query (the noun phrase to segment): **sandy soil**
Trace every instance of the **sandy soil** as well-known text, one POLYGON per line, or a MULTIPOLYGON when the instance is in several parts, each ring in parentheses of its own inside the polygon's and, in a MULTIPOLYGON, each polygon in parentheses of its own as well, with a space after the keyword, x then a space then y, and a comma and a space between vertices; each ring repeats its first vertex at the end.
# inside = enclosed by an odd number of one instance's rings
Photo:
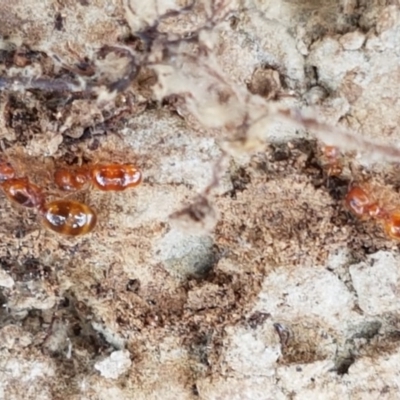
POLYGON ((159 4, 108 0, 17 0, 0 4, 0 142, 4 159, 44 190, 49 199, 67 197, 54 186, 53 173, 57 167, 106 162, 133 162, 143 171, 144 183, 132 190, 115 193, 87 189, 67 196, 89 204, 98 214, 99 223, 92 234, 70 238, 44 229, 36 212, 13 206, 1 193, 0 216, 0 298, 3 306, 0 316, 0 399, 398 399, 400 363, 399 247, 376 222, 357 220, 343 205, 350 184, 361 183, 386 209, 397 209, 400 186, 398 162, 386 163, 387 148, 395 148, 399 140, 400 98, 398 93, 400 50, 400 8, 396 1, 308 0, 199 1, 192 7, 186 1, 159 0, 159 4), (299 111, 331 126, 330 139, 341 151, 342 173, 331 177, 321 147, 320 125, 310 131, 305 119, 292 121, 299 111), (359 148, 343 135, 344 130, 359 138, 359 148))

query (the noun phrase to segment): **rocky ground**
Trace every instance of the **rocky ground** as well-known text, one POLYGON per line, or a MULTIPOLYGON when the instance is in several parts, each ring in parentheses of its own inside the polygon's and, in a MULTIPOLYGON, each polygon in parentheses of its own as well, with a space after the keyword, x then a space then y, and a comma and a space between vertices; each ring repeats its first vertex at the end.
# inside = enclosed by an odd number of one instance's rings
POLYGON ((2 310, 0 316, 0 399, 398 399, 400 363, 399 244, 386 236, 379 224, 354 218, 343 205, 346 192, 352 183, 361 181, 380 202, 392 210, 399 206, 399 164, 385 162, 386 149, 399 143, 400 96, 397 89, 400 83, 400 7, 395 0, 308 0, 197 1, 193 6, 184 1, 147 2, 99 0, 60 1, 49 0, 18 0, 0 3, 0 143, 3 155, 23 175, 42 187, 50 198, 66 197, 56 189, 52 178, 55 167, 108 162, 133 162, 143 170, 143 185, 124 193, 101 192, 89 188, 71 196, 93 206, 100 221, 93 234, 69 238, 45 230, 35 212, 10 205, 2 193, 0 207, 0 281, 2 310), (319 139, 323 130, 342 151, 342 174, 329 176, 319 139), (320 124, 311 131, 296 109, 333 127, 330 133, 320 124), (350 131, 360 136, 359 149, 342 133, 350 131))

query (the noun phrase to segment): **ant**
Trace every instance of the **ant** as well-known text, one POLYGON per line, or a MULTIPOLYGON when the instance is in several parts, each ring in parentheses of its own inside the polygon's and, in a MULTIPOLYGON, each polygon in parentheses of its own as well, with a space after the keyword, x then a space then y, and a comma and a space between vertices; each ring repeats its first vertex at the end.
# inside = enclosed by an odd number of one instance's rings
POLYGON ((337 176, 341 174, 343 170, 343 167, 340 160, 340 150, 336 147, 334 146, 324 145, 322 146, 321 147, 321 151, 323 156, 327 162, 327 166, 328 168, 327 172, 328 176, 337 176))
POLYGON ((47 202, 41 189, 37 186, 29 181, 27 177, 15 178, 16 174, 14 169, 10 163, 4 161, 0 161, 0 186, 9 200, 21 206, 36 209, 41 219, 43 225, 47 228, 57 233, 73 236, 83 235, 92 231, 96 225, 97 219, 95 211, 85 204, 75 201, 64 199, 47 202))
POLYGON ((18 178, 17 179, 15 171, 10 163, 4 161, 0 161, 0 186, 9 200, 14 203, 29 208, 36 208, 40 209, 43 205, 45 201, 44 195, 39 187, 31 183, 26 177, 18 178))
POLYGON ((80 236, 91 232, 97 224, 97 216, 94 210, 86 204, 71 200, 62 199, 60 200, 55 200, 42 206, 39 211, 44 226, 57 233, 72 236, 80 236))
POLYGON ((353 214, 362 219, 379 219, 383 217, 385 213, 375 200, 369 195, 365 189, 360 186, 354 185, 356 186, 351 187, 346 196, 345 201, 347 207, 353 214))
POLYGON ((396 240, 400 240, 400 211, 395 211, 390 214, 387 217, 384 222, 384 228, 387 235, 391 238, 396 240))
MULTIPOLYGON (((140 184, 142 180, 142 172, 132 164, 108 164, 106 165, 99 165, 79 167, 74 169, 61 168, 57 170, 54 175, 54 179, 57 186, 64 191, 76 191, 85 187, 89 182, 98 189, 104 191, 122 191, 136 186, 140 184)), ((80 235, 88 233, 94 228, 97 219, 95 213, 89 207, 82 203, 66 200, 57 200, 43 207, 42 213, 45 217, 44 222, 46 226, 60 233, 72 235, 80 235), (62 215, 62 223, 58 224, 62 215)))
MULTIPOLYGON (((101 48, 97 54, 98 60, 105 59, 111 53, 127 61, 122 64, 119 78, 106 79, 106 75, 92 73, 90 64, 87 70, 79 68, 69 70, 80 74, 82 79, 74 80, 55 78, 0 77, 0 90, 38 90, 46 92, 64 92, 96 95, 99 100, 110 99, 99 89, 105 87, 113 95, 126 91, 145 66, 154 70, 159 79, 158 91, 154 90, 155 96, 181 95, 186 104, 186 109, 206 126, 225 128, 232 133, 227 141, 250 150, 265 133, 264 124, 274 119, 286 121, 312 132, 318 140, 330 144, 321 149, 327 162, 329 176, 342 174, 342 166, 339 159, 340 151, 362 151, 375 160, 400 161, 400 149, 386 144, 381 144, 345 129, 333 127, 301 112, 298 108, 273 107, 271 102, 252 95, 237 85, 222 70, 214 66, 211 41, 202 39, 208 31, 212 31, 220 21, 226 20, 232 13, 229 1, 211 1, 206 13, 206 24, 185 36, 169 34, 158 30, 163 20, 176 17, 184 13, 194 12, 197 3, 193 0, 179 10, 168 11, 143 27, 147 21, 142 21, 141 30, 133 32, 134 46, 127 43, 101 48), (221 119, 210 118, 207 110, 214 108, 220 110, 221 119), (186 82, 196 83, 196 91, 191 93, 186 82), (176 85, 180 82, 178 73, 182 76, 183 85, 176 85), (194 45, 196 51, 191 51, 189 44, 194 45)), ((74 191, 81 189, 90 183, 98 189, 121 191, 139 184, 142 178, 140 171, 130 164, 112 164, 90 167, 79 167, 72 171, 61 169, 55 173, 56 185, 63 190, 74 191)), ((400 214, 389 214, 374 201, 363 188, 352 187, 346 198, 346 204, 353 213, 362 218, 371 218, 384 221, 387 234, 391 237, 396 237, 396 226, 400 224, 400 214)), ((13 182, 5 165, 2 186, 8 198, 22 205, 30 204, 40 210, 47 208, 38 189, 25 178, 13 182)), ((54 207, 56 217, 63 210, 63 218, 86 212, 83 208, 75 207, 54 207)), ((131 27, 137 15, 130 2, 126 2, 126 11, 131 27)), ((52 221, 50 229, 61 231, 52 221)))
MULTIPOLYGON (((0 186, 9 200, 21 206, 36 209, 42 220, 42 224, 47 228, 57 233, 73 236, 83 235, 92 231, 97 223, 97 215, 93 209, 83 203, 66 199, 62 199, 46 202, 42 190, 25 177, 17 178, 14 167, 8 162, 0 161, 0 186)), ((61 190, 74 191, 81 189, 90 181, 97 189, 105 191, 121 191, 138 185, 142 179, 142 173, 132 164, 109 164, 107 165, 96 165, 89 167, 81 167, 71 170, 64 168, 57 170, 54 175, 56 184, 61 190)))
POLYGON ((348 192, 345 199, 345 203, 347 207, 353 214, 362 219, 372 219, 377 221, 382 224, 386 235, 391 238, 400 241, 400 211, 397 210, 390 212, 385 209, 378 204, 370 193, 364 188, 355 184, 348 192))
POLYGON ((85 187, 89 182, 98 189, 104 191, 120 191, 137 186, 142 180, 142 172, 132 164, 109 164, 107 165, 96 165, 89 167, 80 167, 73 169, 60 168, 55 172, 54 177, 55 183, 61 190, 68 191, 76 191, 85 187))
MULTIPOLYGON (((360 185, 354 184, 349 188, 344 201, 346 208, 354 215, 362 220, 373 220, 382 224, 386 235, 392 239, 400 240, 400 211, 396 211, 390 212, 379 203, 369 191, 367 188, 360 185)), ((339 158, 341 153, 337 147, 325 145, 321 147, 321 151, 327 162, 329 176, 336 176, 342 173, 343 168, 339 158)))

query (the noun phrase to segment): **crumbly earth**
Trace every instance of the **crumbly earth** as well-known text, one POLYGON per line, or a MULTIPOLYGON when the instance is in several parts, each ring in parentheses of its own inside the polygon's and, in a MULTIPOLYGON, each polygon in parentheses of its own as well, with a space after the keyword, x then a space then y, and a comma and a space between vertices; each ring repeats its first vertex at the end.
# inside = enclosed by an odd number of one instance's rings
MULTIPOLYGON (((184 94, 172 91, 176 77, 152 69, 150 57, 127 89, 105 101, 84 92, 0 91, 0 142, 4 157, 14 165, 19 174, 40 185, 50 198, 66 197, 55 188, 52 178, 55 167, 104 162, 134 162, 144 171, 143 185, 127 192, 105 193, 89 188, 68 196, 91 205, 97 211, 99 222, 93 234, 73 238, 56 235, 43 227, 36 212, 15 207, 1 194, 0 268, 0 398, 17 399, 398 399, 400 364, 400 257, 398 244, 386 237, 381 226, 354 218, 344 207, 343 199, 352 182, 363 182, 383 205, 394 209, 400 205, 398 164, 374 164, 349 152, 342 155, 343 173, 329 177, 320 145, 311 134, 282 121, 263 127, 263 144, 251 150, 227 121, 199 98, 195 115, 183 104, 213 85, 203 76, 227 76, 235 89, 284 108, 312 108, 321 119, 393 145, 400 140, 399 66, 400 8, 395 1, 333 1, 255 0, 229 3, 230 12, 216 20, 205 17, 206 2, 198 2, 196 8, 162 21, 154 34, 173 33, 178 39, 205 26, 204 32, 216 32, 209 49, 219 67, 198 63, 184 94), (169 95, 160 100, 162 90, 169 95)), ((167 11, 184 6, 188 2, 160 0, 157 8, 136 5, 134 1, 88 0, 70 1, 37 0, 0 3, 0 77, 84 79, 103 65, 97 51, 106 46, 127 46, 146 54, 134 33, 167 11)), ((161 43, 167 62, 179 57, 183 48, 161 43)), ((217 94, 221 105, 230 104, 229 90, 217 94)), ((202 56, 203 42, 189 42, 202 56)), ((237 118, 233 105, 229 117, 237 118)))

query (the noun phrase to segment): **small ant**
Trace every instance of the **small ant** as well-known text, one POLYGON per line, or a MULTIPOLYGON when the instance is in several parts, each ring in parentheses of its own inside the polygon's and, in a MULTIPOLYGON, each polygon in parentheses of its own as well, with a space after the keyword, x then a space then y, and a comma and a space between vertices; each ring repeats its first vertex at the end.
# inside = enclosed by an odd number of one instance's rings
POLYGON ((387 235, 391 238, 396 240, 400 240, 400 211, 394 211, 385 218, 384 223, 384 229, 387 235))
POLYGON ((4 161, 0 161, 0 186, 9 200, 21 206, 36 209, 41 218, 43 226, 57 233, 74 236, 86 234, 92 231, 96 224, 97 219, 96 214, 90 207, 82 203, 70 200, 57 200, 46 203, 45 198, 40 188, 29 181, 27 177, 15 178, 16 173, 12 165, 4 161))
POLYGON ((40 208, 44 203, 45 199, 43 195, 42 190, 37 186, 29 182, 28 178, 22 177, 24 178, 14 178, 6 180, 1 184, 1 188, 2 188, 6 196, 10 201, 25 207, 30 208, 40 208))
POLYGON ((54 177, 55 183, 61 190, 68 191, 76 191, 81 189, 86 186, 89 182, 98 189, 104 191, 121 191, 139 185, 142 179, 142 172, 132 164, 109 164, 107 165, 95 165, 91 167, 80 167, 71 170, 69 169, 63 168, 56 170, 54 177))
POLYGON ((381 223, 387 236, 396 240, 400 240, 400 211, 396 210, 390 212, 381 207, 365 189, 360 186, 354 185, 349 191, 346 196, 345 201, 346 206, 353 214, 362 219, 373 219, 381 223))
POLYGON ((39 210, 43 225, 54 232, 71 236, 77 236, 87 234, 93 230, 97 221, 97 216, 94 210, 85 204, 77 201, 61 199, 44 204, 39 210))
POLYGON ((0 161, 0 186, 3 190, 6 196, 10 201, 22 206, 30 208, 41 208, 45 200, 41 189, 37 186, 29 182, 28 178, 16 178, 16 174, 14 169, 10 163, 4 161, 0 161))
POLYGON ((321 151, 323 156, 327 162, 328 169, 327 174, 328 172, 328 176, 337 176, 341 174, 343 170, 343 168, 342 164, 340 160, 340 152, 338 148, 334 146, 324 145, 321 147, 321 151))
MULTIPOLYGON (((73 200, 63 199, 46 202, 42 190, 37 186, 33 184, 25 177, 17 178, 14 168, 10 163, 0 160, 0 186, 9 200, 19 205, 30 208, 35 208, 40 216, 44 226, 57 233, 73 236, 83 235, 92 231, 96 225, 97 217, 95 211, 85 204, 73 200)), ((106 165, 95 165, 91 167, 80 167, 70 170, 63 167, 54 173, 55 182, 60 189, 67 191, 75 191, 81 189, 90 182, 95 187, 104 191, 121 191, 138 185, 142 179, 142 173, 132 164, 110 164, 106 165)))
MULTIPOLYGON (((381 223, 387 236, 396 240, 400 240, 400 211, 396 211, 390 212, 380 205, 366 188, 360 185, 352 185, 347 192, 344 202, 347 209, 354 215, 363 220, 371 219, 381 223)), ((328 175, 332 176, 336 176, 342 173, 343 168, 339 158, 340 154, 338 147, 323 145, 321 151, 328 164, 328 175)))
POLYGON ((381 219, 387 214, 383 210, 373 198, 369 195, 365 189, 360 186, 356 186, 351 187, 346 196, 345 201, 347 207, 353 214, 362 219, 366 219, 370 218, 375 219, 381 219))
MULTIPOLYGON (((243 96, 223 73, 209 65, 209 56, 213 50, 208 41, 202 39, 204 33, 213 29, 220 21, 224 21, 231 13, 230 2, 212 0, 206 13, 207 24, 193 31, 189 36, 171 35, 159 29, 160 24, 166 19, 179 16, 183 13, 195 12, 196 1, 192 0, 188 5, 178 10, 168 11, 138 31, 132 29, 135 46, 131 46, 127 43, 113 46, 104 46, 97 54, 98 60, 105 60, 110 53, 125 60, 117 79, 112 75, 96 73, 95 63, 86 62, 68 70, 86 78, 72 80, 54 77, 50 78, 39 77, 33 79, 24 75, 17 77, 0 76, 0 89, 13 91, 34 89, 46 92, 66 92, 96 95, 101 100, 99 88, 105 87, 110 93, 115 94, 128 90, 143 68, 153 69, 160 78, 164 75, 159 72, 158 67, 171 66, 174 71, 181 70, 183 65, 193 66, 193 73, 189 70, 183 73, 184 81, 190 78, 197 81, 199 75, 211 81, 200 82, 202 87, 217 88, 209 93, 210 97, 226 91, 233 100, 223 102, 245 106, 243 120, 232 124, 224 122, 224 118, 214 126, 224 128, 234 127, 239 134, 236 139, 243 145, 251 142, 250 128, 261 125, 264 118, 279 119, 313 131, 317 139, 331 143, 320 148, 327 165, 327 172, 329 176, 341 175, 343 169, 338 146, 344 150, 364 151, 374 157, 397 162, 400 158, 400 150, 392 146, 378 143, 356 135, 346 129, 335 128, 303 113, 297 108, 280 109, 270 108, 268 102, 261 103, 259 98, 254 99, 249 95, 243 96), (185 49, 185 44, 194 44, 199 48, 194 52, 185 49), (265 113, 253 112, 253 106, 265 108, 265 113), (201 67, 197 72, 196 66, 201 67)), ((46 204, 40 189, 29 182, 27 178, 15 178, 15 173, 8 163, 0 162, 0 185, 9 199, 23 206, 37 208, 43 217, 45 225, 56 232, 76 235, 88 232, 93 229, 96 219, 93 211, 83 204, 64 200, 59 200, 46 204), (77 216, 86 216, 81 229, 75 230, 77 216)), ((130 164, 112 164, 89 167, 80 167, 73 170, 63 168, 55 172, 54 181, 60 189, 67 191, 79 190, 90 184, 102 191, 121 191, 139 184, 142 179, 141 172, 130 164)), ((400 239, 400 212, 387 213, 369 195, 363 188, 354 185, 348 192, 345 202, 352 213, 364 219, 371 218, 384 223, 386 233, 393 238, 400 239)), ((188 110, 201 115, 201 103, 193 93, 187 93, 187 86, 174 85, 170 89, 168 84, 163 92, 188 98, 188 110)), ((128 22, 135 21, 136 13, 130 1, 125 3, 128 22)), ((208 204, 207 196, 201 196, 201 204, 208 204)), ((55 61, 63 65, 62 61, 55 56, 55 61)), ((177 82, 172 78, 171 83, 177 82)))
POLYGON ((83 167, 79 167, 72 170, 65 168, 61 168, 57 170, 54 174, 54 180, 56 184, 61 190, 68 191, 75 191, 80 190, 84 188, 90 178, 89 172, 87 168, 83 167))

